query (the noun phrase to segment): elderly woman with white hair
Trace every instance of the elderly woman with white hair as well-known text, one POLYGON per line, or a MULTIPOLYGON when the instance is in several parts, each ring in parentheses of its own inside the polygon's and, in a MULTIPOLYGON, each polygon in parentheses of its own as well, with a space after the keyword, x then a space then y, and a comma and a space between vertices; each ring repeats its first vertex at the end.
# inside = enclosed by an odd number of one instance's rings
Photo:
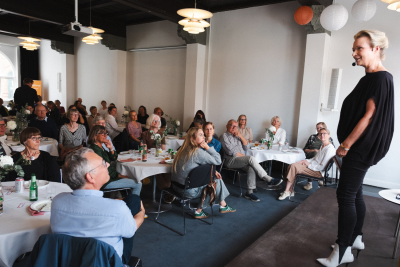
MULTIPOLYGON (((161 119, 158 115, 154 114, 151 114, 147 120, 146 123, 146 128, 150 130, 146 131, 141 134, 141 138, 148 149, 156 147, 155 142, 152 138, 151 140, 152 134, 156 134, 157 133, 161 135, 164 134, 160 131, 161 123, 161 119), (152 133, 149 131, 154 132, 152 133)), ((166 147, 165 144, 165 137, 164 137, 161 142, 161 147, 164 151, 166 147)))
MULTIPOLYGON (((273 132, 274 136, 273 144, 277 144, 284 145, 286 140, 286 132, 284 129, 280 128, 282 122, 280 117, 278 116, 274 116, 271 120, 271 126, 269 129, 273 132)), ((266 133, 266 139, 269 140, 269 135, 270 134, 266 133)))

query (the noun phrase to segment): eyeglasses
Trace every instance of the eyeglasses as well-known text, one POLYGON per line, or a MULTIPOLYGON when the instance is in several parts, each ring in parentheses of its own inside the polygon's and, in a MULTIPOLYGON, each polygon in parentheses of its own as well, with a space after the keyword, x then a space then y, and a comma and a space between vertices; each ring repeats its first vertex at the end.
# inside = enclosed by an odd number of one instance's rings
POLYGON ((6 126, 6 124, 0 124, 0 128, 5 128, 6 126))
POLYGON ((248 119, 240 119, 240 121, 246 121, 248 119))
POLYGON ((319 133, 318 136, 327 135, 329 134, 327 133, 319 133))
POLYGON ((31 137, 28 139, 32 139, 30 140, 37 142, 35 141, 40 141, 44 138, 40 137, 31 137))
POLYGON ((96 134, 98 135, 107 135, 107 132, 100 132, 98 133, 96 134))
POLYGON ((98 166, 94 168, 89 171, 88 172, 88 173, 91 172, 97 168, 103 166, 107 168, 107 162, 104 160, 102 160, 102 164, 101 164, 98 166))

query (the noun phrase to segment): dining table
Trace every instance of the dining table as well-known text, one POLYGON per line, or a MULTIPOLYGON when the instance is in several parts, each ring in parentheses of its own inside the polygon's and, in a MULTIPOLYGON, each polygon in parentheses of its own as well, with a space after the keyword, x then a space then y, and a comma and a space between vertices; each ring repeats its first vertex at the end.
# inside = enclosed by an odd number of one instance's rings
MULTIPOLYGON (((153 194, 151 200, 143 200, 143 205, 147 213, 158 213, 159 209, 159 203, 156 199, 156 174, 170 173, 172 165, 164 162, 165 156, 167 156, 167 151, 163 151, 158 157, 155 155, 155 151, 148 153, 148 157, 146 162, 142 162, 141 156, 137 150, 133 151, 133 153, 125 152, 121 152, 118 157, 116 165, 116 169, 119 174, 125 175, 139 183, 142 180, 148 177, 152 177, 153 181, 153 194), (135 161, 127 162, 123 162, 120 160, 126 160, 131 159, 135 161)), ((172 207, 171 204, 167 204, 161 203, 160 212, 168 211, 172 207)))
MULTIPOLYGON (((44 215, 32 216, 28 209, 32 203, 29 199, 29 189, 24 188, 23 193, 15 193, 15 182, 3 182, 2 185, 4 197, 3 206, 3 214, 0 215, 0 267, 11 267, 19 256, 31 251, 41 235, 51 233, 50 222, 50 212, 44 212, 44 215)), ((50 186, 52 191, 52 197, 62 192, 72 192, 69 186, 65 184, 53 182, 50 182, 46 185, 40 186, 38 190, 38 200, 44 200, 48 198, 47 190, 46 186, 50 186)), ((41 181, 38 180, 39 186, 41 181)))
MULTIPOLYGON (((58 146, 58 142, 56 139, 44 137, 42 141, 40 143, 39 150, 48 152, 51 156, 59 157, 58 146)), ((25 146, 23 145, 18 141, 7 140, 10 138, 9 136, 5 142, 13 151, 20 152, 24 150, 25 146)))
POLYGON ((177 151, 180 146, 182 146, 185 140, 184 138, 180 138, 176 136, 168 136, 165 138, 167 151, 169 149, 174 149, 172 150, 177 151))

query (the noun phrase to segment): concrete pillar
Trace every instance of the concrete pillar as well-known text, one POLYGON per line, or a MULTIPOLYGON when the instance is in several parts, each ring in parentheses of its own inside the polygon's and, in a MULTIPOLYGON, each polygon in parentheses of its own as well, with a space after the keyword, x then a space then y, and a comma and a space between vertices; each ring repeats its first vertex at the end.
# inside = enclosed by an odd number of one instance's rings
POLYGON ((330 36, 326 33, 318 33, 316 34, 308 34, 307 39, 304 70, 300 109, 297 142, 297 146, 303 146, 306 142, 309 136, 313 133, 315 133, 315 126, 318 121, 320 111, 321 101, 326 83, 327 64, 330 41, 330 36))
POLYGON ((204 80, 205 70, 206 46, 201 44, 187 44, 186 65, 185 90, 184 103, 183 129, 186 130, 190 125, 197 110, 203 109, 204 80))
POLYGON ((117 98, 116 103, 115 103, 120 115, 122 115, 124 108, 123 108, 126 104, 126 98, 127 76, 126 77, 127 69, 127 52, 119 50, 110 50, 112 60, 110 77, 115 85, 116 94, 117 98))

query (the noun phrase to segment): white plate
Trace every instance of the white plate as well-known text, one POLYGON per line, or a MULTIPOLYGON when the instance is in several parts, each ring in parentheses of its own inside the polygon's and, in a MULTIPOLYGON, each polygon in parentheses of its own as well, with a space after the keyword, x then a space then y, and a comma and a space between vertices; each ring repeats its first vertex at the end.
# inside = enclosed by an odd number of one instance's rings
POLYGON ((254 147, 256 146, 249 148, 252 150, 264 150, 260 147, 254 147))
POLYGON ((121 154, 120 155, 130 154, 129 151, 123 151, 119 153, 121 154))
MULTIPOLYGON (((42 189, 46 187, 48 184, 49 186, 49 181, 45 180, 37 180, 36 183, 37 183, 38 189, 42 189)), ((25 181, 24 183, 24 187, 28 189, 29 189, 30 185, 30 181, 25 181), (28 182, 28 185, 25 185, 25 182, 28 182)))
POLYGON ((47 200, 43 200, 37 201, 31 204, 31 209, 37 211, 42 210, 40 211, 49 212, 51 211, 51 200, 49 199, 45 199, 47 200), (40 209, 45 205, 46 205, 43 209, 40 209))
POLYGON ((166 160, 164 161, 168 164, 173 164, 173 159, 168 159, 170 160, 166 160))

